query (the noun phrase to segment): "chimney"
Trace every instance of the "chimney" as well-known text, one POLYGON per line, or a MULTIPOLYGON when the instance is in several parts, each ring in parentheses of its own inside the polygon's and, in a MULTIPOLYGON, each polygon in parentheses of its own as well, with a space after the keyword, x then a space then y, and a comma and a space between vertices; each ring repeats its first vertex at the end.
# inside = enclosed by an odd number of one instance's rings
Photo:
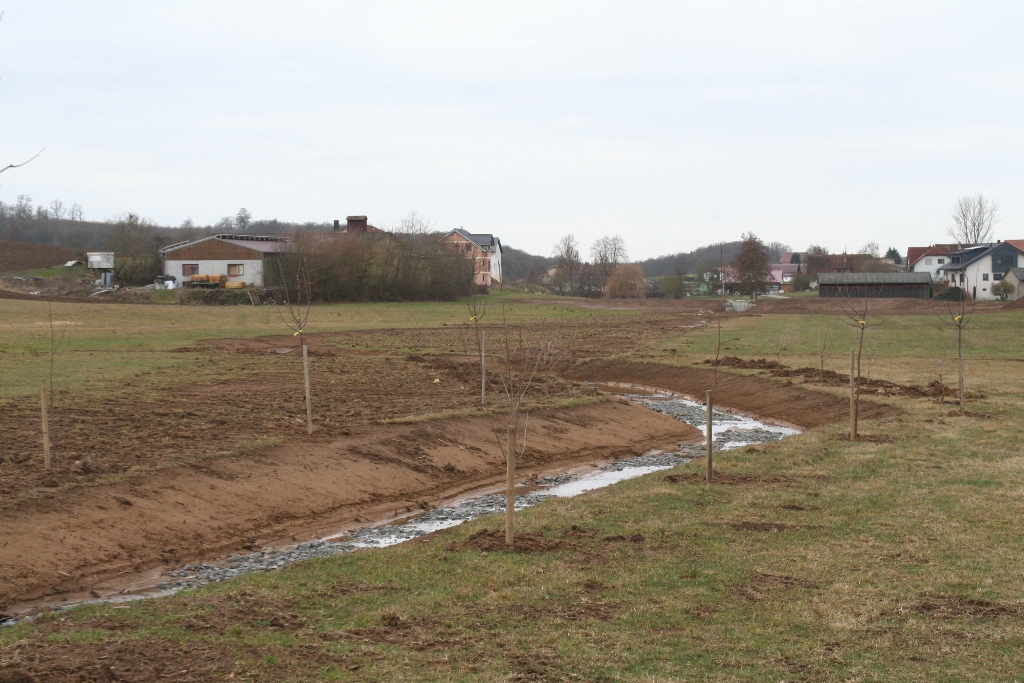
POLYGON ((367 232, 368 221, 367 216, 363 215, 364 216, 347 216, 347 233, 364 234, 367 232))
POLYGON ((336 219, 333 222, 333 227, 334 231, 338 231, 340 228, 340 220, 336 219))

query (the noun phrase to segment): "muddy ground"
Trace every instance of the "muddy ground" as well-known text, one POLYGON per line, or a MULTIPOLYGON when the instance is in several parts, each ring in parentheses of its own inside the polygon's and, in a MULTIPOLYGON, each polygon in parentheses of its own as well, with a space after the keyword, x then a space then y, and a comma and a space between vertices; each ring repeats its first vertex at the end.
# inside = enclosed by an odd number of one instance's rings
MULTIPOLYGON (((505 466, 495 435, 504 425, 490 416, 403 425, 382 425, 354 428, 350 435, 314 443, 289 443, 255 455, 226 457, 179 466, 105 485, 67 489, 56 506, 50 498, 24 502, 0 518, 1 570, 5 579, 0 590, 0 605, 15 600, 67 592, 113 594, 124 588, 117 576, 162 566, 170 567, 231 550, 319 538, 339 525, 406 516, 473 487, 496 484, 504 478, 505 466)), ((634 455, 647 449, 701 439, 699 431, 677 420, 613 399, 594 405, 532 413, 527 437, 529 449, 517 466, 524 477, 579 464, 634 455)))
MULTIPOLYGON (((3 583, 0 605, 24 597, 92 589, 118 572, 184 564, 198 557, 292 535, 305 541, 325 519, 332 524, 410 509, 456 491, 484 484, 500 473, 492 417, 480 416, 479 369, 472 329, 443 327, 308 335, 316 432, 307 436, 300 355, 291 336, 212 340, 172 352, 194 356, 193 372, 161 371, 140 374, 131 380, 58 393, 52 415, 56 462, 51 470, 40 468, 38 397, 8 400, 0 413, 0 507, 2 511, 0 573, 14 578, 3 583), (465 463, 458 459, 472 447, 486 450, 465 463), (445 432, 436 436, 424 436, 435 427, 445 432)), ((541 465, 634 454, 667 439, 698 438, 678 422, 641 410, 615 430, 593 416, 610 409, 583 380, 633 382, 701 396, 712 371, 702 368, 670 368, 652 363, 593 360, 619 353, 652 360, 651 341, 688 331, 702 316, 676 313, 618 322, 585 319, 558 326, 555 369, 536 378, 524 408, 550 418, 552 442, 530 441, 541 465)), ((719 373, 716 395, 719 405, 805 427, 848 419, 846 400, 773 379, 719 373)), ((491 360, 486 413, 499 411, 505 396, 491 360)), ((867 418, 889 415, 893 409, 868 403, 862 414, 867 418)))

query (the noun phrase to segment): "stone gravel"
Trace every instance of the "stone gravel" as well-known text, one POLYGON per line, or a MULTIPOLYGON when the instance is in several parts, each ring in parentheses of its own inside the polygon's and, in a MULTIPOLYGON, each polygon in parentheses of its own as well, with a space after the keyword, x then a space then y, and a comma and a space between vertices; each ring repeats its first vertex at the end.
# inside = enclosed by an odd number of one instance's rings
MULTIPOLYGON (((493 494, 428 511, 411 521, 401 524, 388 524, 358 529, 347 534, 344 541, 311 541, 288 549, 278 550, 268 547, 252 553, 233 555, 221 562, 188 565, 168 575, 171 580, 158 583, 156 587, 161 595, 230 579, 245 574, 278 570, 296 562, 346 553, 369 547, 382 547, 410 540, 437 530, 450 527, 487 515, 503 512, 505 508, 504 494, 493 494)), ((750 419, 715 411, 712 418, 717 432, 712 446, 717 451, 752 444, 781 440, 786 434, 768 429, 738 427, 756 422, 750 419)), ((704 443, 687 443, 669 451, 655 452, 617 460, 602 467, 602 471, 621 471, 632 468, 651 467, 675 467, 704 454, 704 443)), ((628 395, 627 399, 703 429, 707 412, 703 406, 670 396, 628 395)), ((554 497, 542 490, 515 496, 515 508, 519 511, 554 497)), ((580 476, 564 474, 538 478, 531 483, 540 487, 552 487, 578 480, 580 476)), ((9 619, 0 623, 4 627, 16 623, 18 619, 9 619)), ((89 601, 99 603, 124 600, 117 599, 89 601)), ((58 605, 54 611, 66 608, 58 605)))

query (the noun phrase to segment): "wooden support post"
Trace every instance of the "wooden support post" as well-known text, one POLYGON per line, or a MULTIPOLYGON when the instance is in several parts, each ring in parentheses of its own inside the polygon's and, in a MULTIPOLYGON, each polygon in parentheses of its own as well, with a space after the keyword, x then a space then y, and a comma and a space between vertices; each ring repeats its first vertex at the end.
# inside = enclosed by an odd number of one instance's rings
POLYGON ((855 350, 851 348, 850 359, 850 440, 855 442, 857 434, 857 412, 856 399, 855 376, 855 350))
POLYGON ((516 440, 515 435, 516 429, 514 425, 509 425, 507 439, 507 471, 506 494, 506 544, 510 546, 514 544, 514 490, 515 478, 516 440))
POLYGON ((959 374, 960 414, 961 416, 965 414, 965 399, 964 370, 964 352, 962 347, 959 352, 959 374))
POLYGON ((713 424, 712 420, 713 416, 713 391, 709 390, 706 393, 706 408, 707 414, 706 419, 707 423, 706 434, 706 450, 707 460, 706 483, 711 484, 713 477, 713 424))
POLYGON ((42 430, 43 444, 44 466, 47 470, 51 468, 51 451, 49 425, 47 406, 47 388, 45 380, 41 380, 41 408, 42 430))
POLYGON ((311 406, 311 399, 308 360, 308 356, 307 345, 303 344, 302 346, 305 392, 305 397, 307 417, 307 433, 312 435, 313 429, 311 406))
POLYGON ((485 361, 486 353, 486 332, 481 330, 481 404, 485 406, 486 382, 486 365, 485 361))

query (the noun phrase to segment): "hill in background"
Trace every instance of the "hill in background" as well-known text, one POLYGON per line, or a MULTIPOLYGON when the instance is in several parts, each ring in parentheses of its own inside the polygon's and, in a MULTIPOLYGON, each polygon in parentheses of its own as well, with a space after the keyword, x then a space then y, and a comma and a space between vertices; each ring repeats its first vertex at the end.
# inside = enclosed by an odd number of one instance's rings
POLYGON ((712 244, 688 252, 680 252, 675 254, 657 257, 640 261, 639 265, 643 268, 646 276, 651 277, 676 275, 677 270, 687 274, 694 272, 697 265, 703 261, 709 261, 717 265, 721 261, 725 265, 730 265, 738 252, 742 243, 738 241, 712 244))
POLYGON ((555 264, 555 258, 534 255, 527 252, 502 244, 502 267, 504 275, 512 281, 522 280, 527 278, 531 271, 538 270, 545 270, 555 264))

